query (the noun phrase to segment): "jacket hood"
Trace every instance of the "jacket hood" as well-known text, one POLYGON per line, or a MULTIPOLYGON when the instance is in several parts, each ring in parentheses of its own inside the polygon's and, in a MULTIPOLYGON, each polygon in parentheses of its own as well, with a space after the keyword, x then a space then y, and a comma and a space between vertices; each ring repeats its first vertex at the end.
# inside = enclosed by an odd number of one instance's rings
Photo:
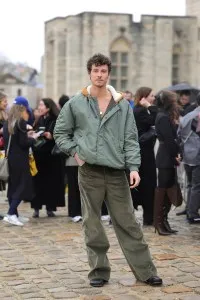
MULTIPOLYGON (((117 92, 111 85, 107 85, 106 87, 109 92, 110 90, 110 92, 112 95, 115 102, 119 103, 123 98, 123 94, 121 92, 117 92)), ((87 97, 90 96, 90 93, 92 85, 91 85, 89 86, 88 86, 82 89, 81 93, 85 96, 87 97)))

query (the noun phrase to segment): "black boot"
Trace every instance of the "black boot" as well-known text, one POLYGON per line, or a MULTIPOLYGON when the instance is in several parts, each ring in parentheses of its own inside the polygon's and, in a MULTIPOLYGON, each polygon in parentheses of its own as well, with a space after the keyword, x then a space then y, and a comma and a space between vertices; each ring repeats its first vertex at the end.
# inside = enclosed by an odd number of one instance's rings
POLYGON ((164 213, 163 211, 164 219, 164 225, 167 231, 173 234, 177 233, 178 231, 171 228, 171 227, 168 221, 168 214, 171 208, 171 203, 169 199, 167 194, 165 194, 164 207, 164 213))
POLYGON ((47 210, 47 216, 50 217, 56 217, 55 213, 53 211, 49 210, 47 210))
POLYGON ((166 191, 166 189, 164 188, 156 188, 155 191, 154 210, 154 222, 155 232, 157 231, 159 235, 170 235, 171 233, 165 228, 164 221, 164 202, 166 191))
POLYGON ((34 212, 32 217, 35 218, 39 218, 39 209, 34 209, 34 212))

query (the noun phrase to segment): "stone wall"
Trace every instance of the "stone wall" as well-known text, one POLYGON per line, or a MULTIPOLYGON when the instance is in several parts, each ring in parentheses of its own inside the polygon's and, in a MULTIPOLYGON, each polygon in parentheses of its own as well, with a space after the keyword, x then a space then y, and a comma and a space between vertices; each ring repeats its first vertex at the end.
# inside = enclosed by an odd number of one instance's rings
POLYGON ((187 81, 195 85, 200 84, 199 79, 199 73, 196 68, 198 56, 197 49, 197 35, 198 31, 197 20, 195 17, 174 17, 152 16, 146 15, 142 16, 140 24, 132 21, 132 15, 126 14, 102 13, 94 13, 86 12, 73 16, 69 16, 65 18, 56 18, 45 23, 45 44, 44 67, 44 84, 45 88, 44 95, 52 97, 57 100, 63 92, 72 96, 83 87, 89 84, 89 77, 87 73, 86 64, 89 57, 96 53, 102 53, 109 56, 112 49, 120 51, 125 47, 129 54, 128 63, 128 80, 127 89, 134 91, 140 86, 152 86, 156 91, 172 84, 172 58, 174 45, 180 45, 179 77, 180 81, 187 81))

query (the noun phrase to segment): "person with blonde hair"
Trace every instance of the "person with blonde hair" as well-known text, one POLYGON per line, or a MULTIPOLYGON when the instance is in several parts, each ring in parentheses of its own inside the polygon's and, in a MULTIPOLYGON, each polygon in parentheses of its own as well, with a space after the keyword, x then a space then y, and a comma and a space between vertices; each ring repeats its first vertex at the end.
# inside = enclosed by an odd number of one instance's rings
POLYGON ((34 144, 36 136, 32 132, 28 134, 33 136, 31 137, 28 136, 26 127, 29 116, 30 108, 27 99, 20 96, 16 97, 14 103, 9 112, 8 116, 8 120, 4 123, 3 134, 5 142, 5 150, 9 149, 8 154, 9 175, 8 186, 8 194, 9 208, 7 216, 5 216, 3 220, 11 224, 19 226, 23 226, 25 221, 28 221, 27 218, 19 217, 17 209, 20 203, 24 199, 32 199, 33 195, 32 179, 30 171, 29 160, 29 148, 34 144))

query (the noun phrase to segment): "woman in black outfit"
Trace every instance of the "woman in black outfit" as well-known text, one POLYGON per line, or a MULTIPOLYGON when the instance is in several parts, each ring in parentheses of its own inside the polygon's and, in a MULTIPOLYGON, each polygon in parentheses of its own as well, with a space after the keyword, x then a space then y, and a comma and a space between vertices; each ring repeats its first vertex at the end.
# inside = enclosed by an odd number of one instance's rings
POLYGON ((177 187, 176 186, 177 181, 176 176, 176 166, 180 163, 179 152, 179 147, 177 141, 177 132, 179 115, 179 111, 177 101, 177 96, 175 93, 167 91, 162 91, 157 98, 157 104, 159 111, 156 118, 155 126, 157 135, 159 142, 159 146, 156 157, 156 165, 158 169, 158 185, 156 189, 155 195, 154 212, 154 220, 155 230, 157 230, 160 235, 167 235, 178 232, 170 228, 168 221, 168 214, 170 210, 171 206, 171 201, 170 201, 172 189, 177 187))
POLYGON ((134 208, 135 206, 136 210, 138 205, 142 205, 143 209, 143 225, 153 225, 153 215, 154 197, 154 193, 156 185, 156 168, 154 151, 155 139, 156 141, 155 135, 149 136, 148 138, 144 138, 141 142, 141 138, 152 130, 152 126, 154 126, 157 113, 157 107, 153 105, 155 98, 152 89, 148 87, 141 87, 136 91, 135 100, 135 105, 133 110, 135 118, 138 131, 140 147, 141 151, 141 165, 139 171, 140 176, 141 180, 140 184, 138 188, 131 191, 133 200, 134 208))
POLYGON ((64 172, 64 160, 60 155, 54 156, 51 153, 53 148, 55 144, 53 137, 53 132, 56 121, 59 111, 56 105, 53 100, 48 98, 45 98, 40 101, 38 108, 41 116, 36 124, 35 130, 39 131, 43 128, 44 132, 43 134, 44 144, 40 146, 35 145, 33 151, 38 171, 38 174, 33 178, 36 195, 31 202, 31 206, 34 210, 33 218, 39 217, 39 210, 42 209, 42 205, 46 205, 47 217, 55 217, 54 211, 56 211, 56 208, 65 206, 65 195, 64 172))
POLYGON ((5 147, 7 151, 8 147, 10 138, 10 145, 8 155, 9 172, 8 189, 8 194, 9 208, 7 216, 4 217, 4 221, 17 226, 23 226, 28 219, 18 215, 18 211, 17 209, 20 203, 23 199, 27 199, 30 201, 34 195, 29 163, 29 148, 34 145, 35 139, 32 137, 28 137, 27 130, 27 123, 29 116, 30 108, 27 100, 23 97, 17 97, 9 113, 8 120, 4 125, 3 133, 5 142, 5 147))

